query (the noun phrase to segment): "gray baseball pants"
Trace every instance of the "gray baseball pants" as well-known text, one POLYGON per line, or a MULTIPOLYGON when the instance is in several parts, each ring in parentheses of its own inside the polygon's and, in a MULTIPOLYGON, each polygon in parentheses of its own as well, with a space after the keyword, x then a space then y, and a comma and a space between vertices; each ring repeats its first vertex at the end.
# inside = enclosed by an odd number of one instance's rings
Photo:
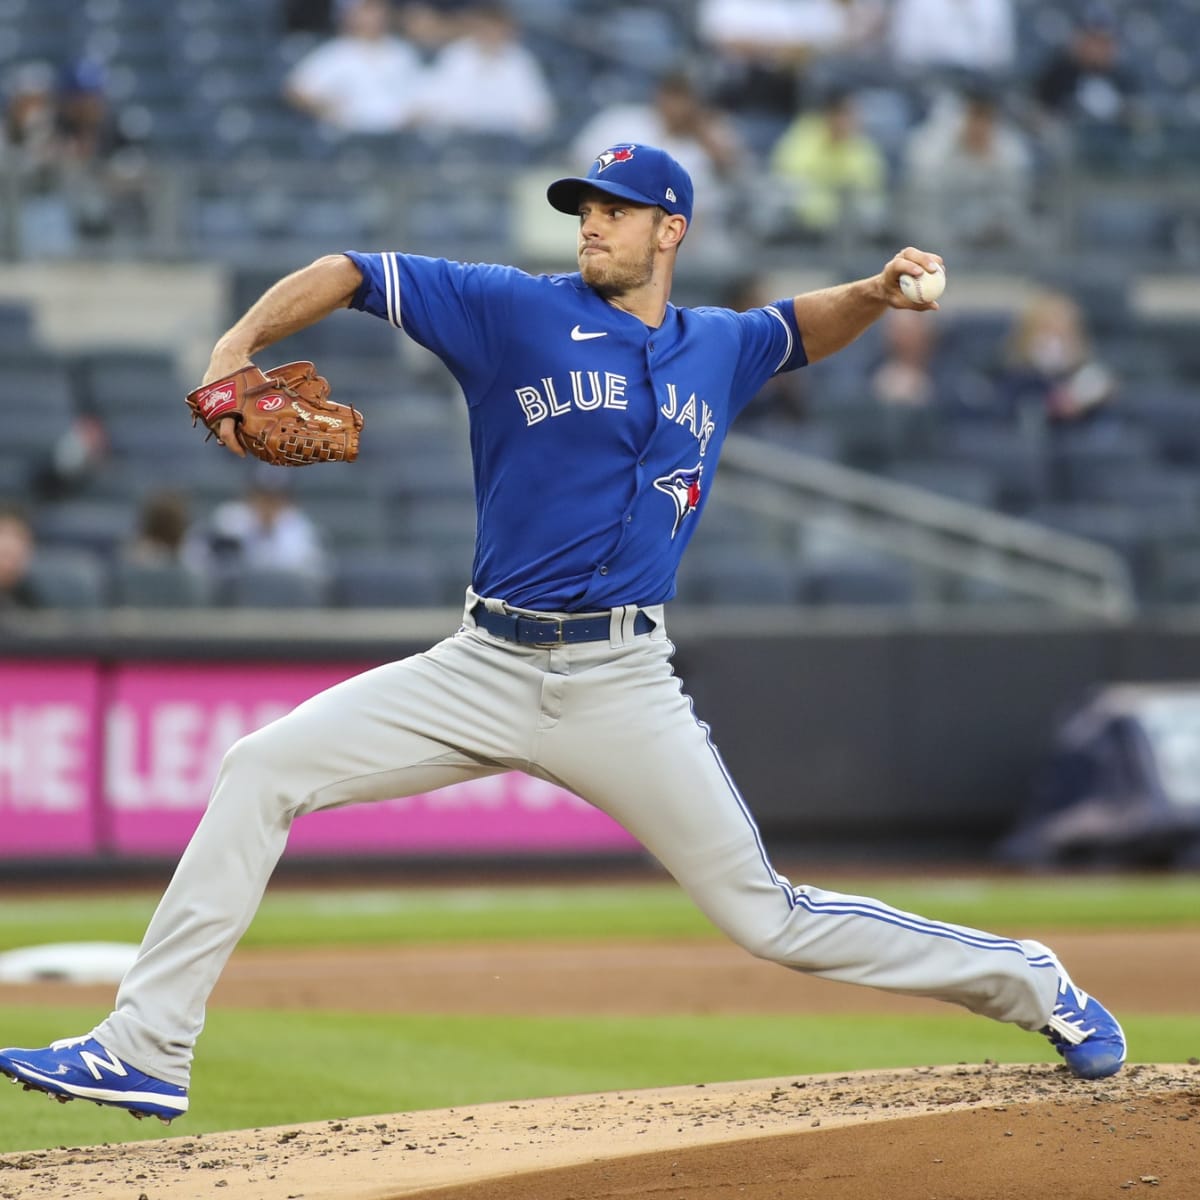
POLYGON ((644 610, 657 626, 650 634, 632 635, 634 608, 613 610, 610 641, 546 648, 510 644, 476 628, 469 611, 478 597, 469 592, 463 629, 423 653, 365 672, 307 700, 290 713, 238 741, 224 758, 210 802, 147 929, 138 957, 119 987, 115 1011, 93 1031, 99 1042, 135 1067, 167 1082, 187 1086, 194 1044, 203 1029, 207 997, 258 907, 295 818, 326 807, 405 796, 515 768, 562 785, 617 819, 673 875, 711 922, 754 955, 820 977, 944 1000, 1033 1031, 1045 1025, 1056 998, 1058 973, 1043 947, 907 914, 874 900, 792 885, 772 868, 752 818, 671 665, 661 606, 644 610))

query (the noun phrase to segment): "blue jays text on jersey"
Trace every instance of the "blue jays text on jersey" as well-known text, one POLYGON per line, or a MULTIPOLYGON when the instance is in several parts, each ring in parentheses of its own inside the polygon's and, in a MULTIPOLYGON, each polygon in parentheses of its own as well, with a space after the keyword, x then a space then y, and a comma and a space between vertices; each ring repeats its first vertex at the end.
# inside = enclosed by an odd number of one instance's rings
POLYGON ((388 320, 443 359, 459 383, 468 404, 477 511, 477 541, 471 581, 476 592, 534 610, 578 612, 663 603, 674 595, 675 572, 704 504, 728 426, 772 375, 807 363, 790 299, 740 314, 729 309, 669 307, 658 329, 611 305, 574 274, 533 276, 512 267, 461 263, 396 253, 349 253, 364 279, 350 305, 388 320))

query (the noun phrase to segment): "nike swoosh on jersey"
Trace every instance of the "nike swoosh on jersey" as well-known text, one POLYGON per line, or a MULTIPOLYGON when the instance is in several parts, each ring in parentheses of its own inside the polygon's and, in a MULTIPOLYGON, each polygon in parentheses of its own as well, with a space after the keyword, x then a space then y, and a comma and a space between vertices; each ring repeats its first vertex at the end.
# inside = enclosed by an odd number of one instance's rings
POLYGON ((572 340, 577 341, 585 341, 607 336, 607 331, 593 332, 583 332, 580 326, 576 325, 571 331, 570 335, 572 340))

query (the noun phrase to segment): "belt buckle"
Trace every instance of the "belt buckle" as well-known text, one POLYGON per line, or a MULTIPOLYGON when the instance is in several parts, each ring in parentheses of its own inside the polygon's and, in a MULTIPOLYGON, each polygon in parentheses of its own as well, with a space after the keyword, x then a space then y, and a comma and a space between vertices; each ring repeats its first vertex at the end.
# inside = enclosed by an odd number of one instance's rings
POLYGON ((554 648, 566 645, 564 626, 567 618, 545 614, 520 614, 527 621, 537 630, 537 635, 531 638, 529 643, 541 647, 554 648), (553 626, 553 640, 543 637, 542 632, 548 626, 553 626))
POLYGON ((544 618, 555 626, 555 640, 541 643, 544 646, 552 648, 560 647, 566 645, 564 624, 565 626, 565 618, 558 616, 544 618))

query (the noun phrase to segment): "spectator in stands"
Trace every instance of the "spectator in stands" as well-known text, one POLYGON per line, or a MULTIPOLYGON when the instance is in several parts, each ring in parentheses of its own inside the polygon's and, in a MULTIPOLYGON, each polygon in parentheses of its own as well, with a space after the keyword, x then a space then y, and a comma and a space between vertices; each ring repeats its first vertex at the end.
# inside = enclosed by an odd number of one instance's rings
POLYGON ((444 132, 490 133, 532 143, 543 140, 550 132, 557 114, 554 98, 539 61, 521 41, 516 22, 502 3, 482 2, 467 10, 462 18, 464 33, 439 52, 427 71, 418 100, 417 120, 422 128, 444 132))
POLYGON ((134 538, 123 550, 124 557, 131 562, 151 566, 182 563, 184 556, 186 539, 190 524, 190 513, 187 499, 180 493, 168 490, 151 492, 143 501, 139 511, 137 532, 134 538))
POLYGON ((933 107, 927 120, 913 130, 906 144, 901 171, 907 236, 917 243, 931 238, 950 248, 1035 248, 1040 233, 1034 209, 1034 158, 1025 136, 1004 114, 992 88, 978 80, 958 97, 946 97, 933 107))
POLYGON ((883 152, 860 127, 854 97, 849 90, 831 88, 817 112, 802 114, 795 119, 771 152, 770 174, 785 185, 793 201, 790 209, 801 233, 824 238, 840 229, 856 236, 878 236, 883 230, 887 204, 887 164, 883 152))
POLYGON ((685 70, 674 70, 659 78, 651 102, 618 104, 603 109, 585 124, 573 142, 571 155, 586 163, 597 149, 626 141, 659 146, 682 164, 692 177, 701 211, 721 208, 722 183, 731 180, 748 155, 735 127, 725 114, 706 103, 685 70))
POLYGON ((809 65, 818 58, 870 55, 876 51, 884 25, 884 5, 877 0, 702 0, 697 13, 697 34, 713 59, 717 101, 737 116, 754 151, 766 155, 793 116, 803 92, 809 65))
POLYGON ((13 216, 17 241, 22 253, 28 257, 65 256, 76 249, 74 222, 64 183, 64 157, 57 116, 55 69, 45 62, 26 62, 13 67, 4 78, 4 116, 0 129, 0 168, 17 187, 17 203, 13 216))
POLYGON ((404 129, 411 121, 414 101, 421 80, 422 63, 414 47, 391 31, 392 11, 386 0, 349 0, 341 10, 339 34, 312 50, 295 64, 284 83, 284 97, 290 104, 332 128, 345 133, 384 134, 404 129))
POLYGON ((51 444, 42 460, 34 464, 32 475, 32 487, 38 500, 53 501, 69 496, 85 487, 109 457, 109 442, 107 432, 101 419, 92 412, 77 412, 60 436, 51 444))
POLYGON ((891 310, 881 323, 884 345, 883 358, 871 373, 869 381, 870 395, 881 405, 900 408, 921 408, 933 405, 939 397, 939 383, 935 375, 937 357, 938 329, 934 320, 914 321, 903 318, 918 315, 911 312, 904 314, 899 310, 891 310))
POLYGON ((28 62, 12 67, 5 80, 5 104, 3 124, 4 146, 14 163, 27 175, 42 172, 53 174, 59 161, 55 100, 55 75, 49 64, 41 62, 28 62))
POLYGON ((35 540, 31 524, 23 511, 14 506, 1 506, 0 511, 0 611, 40 607, 40 600, 31 575, 35 546, 35 540))
POLYGON ((1038 71, 1032 83, 1032 93, 1040 116, 1052 135, 1069 139, 1071 127, 1081 125, 1096 128, 1130 131, 1145 124, 1147 117, 1139 102, 1138 78, 1121 60, 1114 15, 1105 8, 1095 5, 1085 12, 1066 43, 1051 54, 1038 71))
POLYGON ((465 33, 463 15, 471 7, 470 0, 415 0, 402 4, 399 10, 399 27, 404 37, 415 47, 425 60, 430 60, 445 46, 465 33))
POLYGON ((1012 73, 1016 58, 1015 17, 1011 0, 895 0, 892 9, 888 37, 892 59, 901 72, 923 82, 929 72, 937 73, 1003 76, 1012 73))
POLYGON ((62 153, 73 162, 89 164, 108 160, 129 143, 121 131, 108 97, 105 73, 99 65, 88 60, 79 60, 66 67, 60 77, 57 101, 57 120, 62 153))
POLYGON ((146 217, 142 203, 145 181, 144 154, 122 131, 108 94, 105 73, 99 65, 84 59, 70 64, 61 74, 57 98, 58 142, 65 182, 77 232, 84 238, 102 238, 120 229, 144 229, 146 217))
POLYGON ((1070 295, 1053 290, 1044 290, 1034 294, 1016 317, 1000 382, 1000 393, 1009 414, 1018 421, 1031 418, 1062 427, 1095 420, 1108 409, 1118 389, 1115 374, 1095 356, 1081 307, 1070 295))
POLYGON ((184 552, 185 561, 196 570, 218 574, 241 567, 280 569, 320 577, 326 575, 327 563, 316 526, 292 498, 286 469, 257 464, 244 497, 219 504, 206 524, 187 536, 184 552))

